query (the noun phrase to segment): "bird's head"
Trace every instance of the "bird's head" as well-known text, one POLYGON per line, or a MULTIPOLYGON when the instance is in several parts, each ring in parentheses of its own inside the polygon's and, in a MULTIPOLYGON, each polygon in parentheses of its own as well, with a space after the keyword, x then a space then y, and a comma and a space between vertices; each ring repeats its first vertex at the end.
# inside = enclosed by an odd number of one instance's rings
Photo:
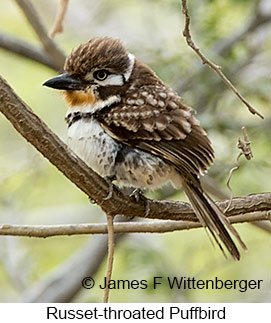
POLYGON ((134 65, 134 56, 127 51, 119 40, 106 37, 94 38, 85 43, 80 45, 72 51, 66 60, 64 67, 65 73, 46 81, 43 85, 56 89, 63 90, 70 107, 77 106, 94 105, 96 102, 109 100, 111 96, 114 97, 124 89, 131 75, 134 65))

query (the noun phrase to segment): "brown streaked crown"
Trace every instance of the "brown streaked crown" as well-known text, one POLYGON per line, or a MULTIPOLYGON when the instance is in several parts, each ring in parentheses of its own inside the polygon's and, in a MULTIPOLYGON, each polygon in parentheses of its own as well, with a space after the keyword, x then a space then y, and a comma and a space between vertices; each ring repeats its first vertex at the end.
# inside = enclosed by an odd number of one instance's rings
POLYGON ((114 72, 123 73, 126 71, 129 66, 129 60, 127 51, 119 40, 105 37, 94 38, 85 43, 80 45, 71 52, 65 63, 64 70, 68 73, 72 75, 84 76, 92 70, 101 69, 107 69, 114 73, 114 72))

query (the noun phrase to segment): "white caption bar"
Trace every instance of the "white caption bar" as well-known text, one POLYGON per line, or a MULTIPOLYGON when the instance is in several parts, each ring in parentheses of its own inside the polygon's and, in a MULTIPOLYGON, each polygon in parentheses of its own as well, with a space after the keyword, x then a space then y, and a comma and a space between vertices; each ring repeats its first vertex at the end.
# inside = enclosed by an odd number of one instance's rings
POLYGON ((263 304, 241 303, 237 304, 229 303, 187 303, 183 304, 175 303, 144 304, 140 303, 127 303, 95 304, 91 303, 67 304, 24 304, 12 303, 4 304, 0 304, 1 322, 19 322, 36 323, 69 321, 72 322, 97 322, 114 321, 121 322, 134 321, 138 322, 143 320, 155 322, 169 321, 174 322, 204 321, 221 322, 244 322, 247 320, 253 322, 270 323, 271 317, 271 304, 267 303, 263 304))

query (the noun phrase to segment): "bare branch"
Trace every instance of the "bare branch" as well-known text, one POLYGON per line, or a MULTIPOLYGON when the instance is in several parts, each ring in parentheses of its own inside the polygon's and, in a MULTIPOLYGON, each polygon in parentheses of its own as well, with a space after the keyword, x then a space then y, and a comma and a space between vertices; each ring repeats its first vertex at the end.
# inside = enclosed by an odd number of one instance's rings
MULTIPOLYGON (((55 225, 5 225, 7 224, 0 225, 0 235, 21 236, 41 238, 45 238, 55 236, 91 234, 108 234, 108 227, 106 223, 104 224, 77 224, 55 225)), ((161 233, 186 230, 197 228, 201 228, 201 224, 197 222, 164 220, 166 221, 149 221, 130 223, 114 223, 114 233, 161 233)), ((271 221, 271 210, 267 211, 262 211, 238 215, 229 217, 229 219, 232 224, 237 223, 251 222, 265 220, 271 221)))
POLYGON ((49 57, 47 53, 42 49, 32 45, 16 37, 12 36, 5 35, 0 33, 0 47, 11 52, 32 60, 39 63, 44 65, 57 71, 59 70, 59 66, 53 61, 51 57, 49 57))
POLYGON ((57 16, 51 31, 50 31, 49 35, 50 37, 54 37, 57 33, 61 33, 63 30, 63 21, 67 11, 68 5, 68 1, 70 0, 60 0, 60 5, 59 10, 57 14, 57 16))
POLYGON ((36 33, 40 40, 45 50, 55 63, 58 67, 59 70, 62 70, 64 65, 65 59, 65 55, 62 51, 53 40, 49 37, 46 29, 41 20, 41 18, 36 10, 30 0, 15 0, 25 15, 33 29, 36 33))
POLYGON ((192 38, 190 31, 190 17, 188 11, 187 4, 186 0, 182 0, 183 13, 185 17, 185 25, 183 33, 183 35, 186 39, 188 46, 190 46, 198 55, 201 59, 204 65, 205 64, 206 64, 211 68, 221 77, 224 82, 240 99, 247 107, 250 112, 257 115, 263 119, 264 119, 264 116, 253 107, 240 93, 231 82, 224 74, 221 70, 221 67, 215 64, 206 57, 195 43, 192 38))

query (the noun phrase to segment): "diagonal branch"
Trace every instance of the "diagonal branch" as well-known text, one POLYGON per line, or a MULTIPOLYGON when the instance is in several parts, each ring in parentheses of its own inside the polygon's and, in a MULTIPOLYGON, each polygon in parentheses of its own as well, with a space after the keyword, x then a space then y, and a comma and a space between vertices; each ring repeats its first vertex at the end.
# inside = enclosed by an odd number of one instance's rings
POLYGON ((55 63, 58 67, 58 70, 62 70, 65 60, 65 55, 62 51, 53 40, 49 37, 46 29, 42 22, 41 18, 30 0, 15 0, 23 12, 33 29, 39 38, 45 50, 55 63))
POLYGON ((57 71, 59 70, 59 67, 44 50, 40 48, 26 42, 16 37, 12 36, 10 36, 0 33, 0 48, 2 48, 11 52, 32 60, 48 67, 57 71))

